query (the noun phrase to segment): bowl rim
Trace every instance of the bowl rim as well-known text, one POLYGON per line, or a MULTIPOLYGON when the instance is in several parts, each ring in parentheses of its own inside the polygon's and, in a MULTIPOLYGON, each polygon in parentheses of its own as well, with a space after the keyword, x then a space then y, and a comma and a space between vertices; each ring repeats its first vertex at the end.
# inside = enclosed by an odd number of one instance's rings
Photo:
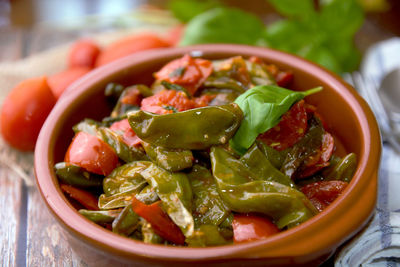
POLYGON ((36 145, 34 159, 36 182, 38 188, 47 206, 51 212, 67 231, 85 242, 103 250, 124 257, 148 258, 180 261, 222 259, 231 258, 284 257, 292 257, 301 256, 311 253, 328 253, 330 248, 338 246, 360 229, 371 215, 376 202, 377 174, 381 150, 379 130, 374 115, 366 103, 355 91, 351 86, 346 83, 337 75, 311 62, 293 55, 272 49, 242 45, 212 44, 173 48, 149 50, 131 55, 94 70, 70 86, 67 93, 63 94, 49 115, 42 128, 36 145), (304 66, 312 76, 323 77, 325 82, 343 98, 355 114, 362 131, 362 143, 361 154, 358 167, 353 179, 341 196, 322 212, 298 226, 280 233, 267 239, 241 244, 202 248, 177 247, 147 244, 117 235, 89 221, 79 214, 66 199, 59 188, 58 182, 53 171, 53 164, 51 152, 56 140, 47 136, 53 136, 52 132, 60 129, 61 123, 66 117, 65 108, 72 105, 75 99, 84 94, 90 93, 102 79, 130 66, 163 57, 174 58, 194 52, 203 54, 206 58, 209 53, 221 53, 223 57, 238 55, 249 56, 254 55, 280 62, 289 66, 304 66), (286 244, 295 244, 299 236, 310 235, 302 247, 298 248, 286 244), (335 228, 336 234, 319 242, 323 232, 335 228), (343 217, 352 216, 355 211, 358 215, 351 224, 343 217), (365 192, 374 193, 374 198, 367 197, 365 192), (343 206, 351 206, 343 212, 343 206), (332 225, 326 229, 324 223, 332 225), (343 227, 336 227, 344 223, 343 227))

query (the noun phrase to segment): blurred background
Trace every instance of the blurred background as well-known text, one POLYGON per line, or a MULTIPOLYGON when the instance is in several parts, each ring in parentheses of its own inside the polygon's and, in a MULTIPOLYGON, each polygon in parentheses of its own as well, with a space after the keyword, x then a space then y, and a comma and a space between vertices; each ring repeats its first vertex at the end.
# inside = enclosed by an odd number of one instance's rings
MULTIPOLYGON (((117 0, 113 1, 105 0, 70 0, 66 1, 58 0, 0 0, 0 46, 4 47, 11 42, 22 38, 26 41, 32 40, 30 33, 40 35, 43 43, 37 46, 36 50, 42 50, 86 34, 138 26, 139 10, 159 10, 168 9, 170 1, 156 0, 117 0)), ((372 44, 392 36, 400 36, 400 0, 358 0, 365 12, 366 18, 363 25, 357 34, 355 39, 357 47, 363 52, 372 44)), ((222 3, 228 6, 238 7, 244 10, 255 14, 266 23, 276 20, 280 17, 267 0, 253 0, 249 1, 233 0, 221 0, 222 3)), ((21 57, 21 55, 12 53, 2 48, 0 60, 13 60, 21 57)), ((155 13, 139 20, 157 20, 157 16, 165 16, 155 13)), ((314 1, 318 7, 318 1, 314 1)))

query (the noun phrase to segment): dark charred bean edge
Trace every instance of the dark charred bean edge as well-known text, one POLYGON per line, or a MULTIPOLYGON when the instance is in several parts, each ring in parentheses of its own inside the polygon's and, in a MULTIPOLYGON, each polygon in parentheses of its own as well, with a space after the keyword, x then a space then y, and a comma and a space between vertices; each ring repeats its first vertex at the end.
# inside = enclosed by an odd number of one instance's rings
POLYGON ((138 227, 139 221, 139 217, 132 209, 132 205, 128 205, 122 210, 112 223, 112 231, 120 235, 128 236, 132 234, 138 227))
POLYGON ((256 144, 270 162, 275 168, 280 169, 284 161, 284 154, 280 152, 269 146, 260 140, 256 140, 256 144))
POLYGON ((64 183, 77 187, 81 188, 96 187, 101 187, 104 176, 99 175, 88 172, 79 166, 64 162, 60 162, 54 165, 55 171, 58 178, 64 183))
POLYGON ((211 76, 206 79, 206 80, 203 85, 206 88, 215 88, 220 90, 223 89, 227 89, 232 90, 236 92, 242 93, 246 91, 247 89, 248 88, 238 81, 228 77, 223 76, 221 77, 215 76, 211 76))
POLYGON ((121 210, 122 209, 116 209, 104 211, 95 211, 83 209, 79 209, 79 213, 88 219, 98 224, 112 223, 116 217, 120 214, 121 210))
POLYGON ((287 155, 281 168, 282 172, 293 179, 295 178, 297 173, 301 172, 302 167, 303 167, 306 160, 320 149, 322 142, 324 131, 321 121, 314 116, 308 121, 310 126, 307 132, 301 140, 297 143, 289 150, 287 155))
POLYGON ((120 84, 116 83, 108 83, 105 88, 104 93, 104 94, 110 102, 115 104, 118 100, 125 89, 125 87, 120 84))
POLYGON ((357 167, 357 157, 355 153, 350 153, 345 156, 346 157, 341 158, 337 157, 332 157, 331 161, 330 162, 330 166, 326 167, 322 172, 322 176, 324 177, 324 180, 340 180, 346 182, 350 182, 354 174, 357 167))

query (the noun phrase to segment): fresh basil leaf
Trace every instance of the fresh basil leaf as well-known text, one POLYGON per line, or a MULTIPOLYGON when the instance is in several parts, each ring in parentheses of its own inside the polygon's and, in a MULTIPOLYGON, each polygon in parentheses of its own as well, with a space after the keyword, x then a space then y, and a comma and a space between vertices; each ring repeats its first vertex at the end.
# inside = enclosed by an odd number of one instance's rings
POLYGON ((195 17, 188 23, 181 41, 179 45, 187 45, 207 43, 224 43, 247 44, 255 44, 259 38, 260 38, 265 27, 260 19, 256 16, 238 9, 232 8, 224 8, 220 7, 209 10, 195 17))
POLYGON ((364 17, 363 11, 357 0, 325 0, 321 1, 320 22, 321 31, 326 31, 327 33, 332 34, 336 37, 341 36, 345 37, 352 36, 356 33, 363 23, 364 17))
POLYGON ((168 7, 176 18, 183 22, 187 22, 196 16, 208 10, 216 7, 221 5, 219 1, 217 0, 173 0, 169 2, 168 7))
POLYGON ((331 52, 340 65, 341 72, 350 72, 357 68, 361 60, 361 54, 359 50, 355 47, 354 43, 350 37, 345 38, 336 38, 331 40, 330 42, 326 44, 326 48, 331 52))
POLYGON ((320 91, 323 87, 317 87, 303 92, 289 90, 278 86, 270 85, 256 86, 239 96, 234 102, 238 104, 244 115, 244 117, 238 130, 230 141, 230 145, 235 151, 241 155, 243 155, 254 142, 259 134, 263 133, 272 128, 279 123, 282 115, 289 110, 292 105, 306 96, 320 91))
POLYGON ((307 28, 307 26, 303 24, 296 21, 288 20, 280 20, 270 25, 266 30, 265 34, 266 42, 269 47, 284 51, 302 56, 308 53, 311 47, 319 43, 323 40, 323 36, 307 28))
POLYGON ((312 0, 268 0, 269 3, 272 4, 275 9, 280 13, 288 17, 304 17, 309 15, 315 13, 314 6, 314 4, 312 0))

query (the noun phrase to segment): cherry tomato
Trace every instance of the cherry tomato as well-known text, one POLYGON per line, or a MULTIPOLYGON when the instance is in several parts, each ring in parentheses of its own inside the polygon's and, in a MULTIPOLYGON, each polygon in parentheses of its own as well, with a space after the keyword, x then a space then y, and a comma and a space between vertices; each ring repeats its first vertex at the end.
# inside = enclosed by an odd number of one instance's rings
POLYGON ((259 136, 259 139, 266 143, 268 145, 279 151, 284 150, 292 146, 296 143, 305 135, 307 128, 307 116, 304 99, 300 101, 293 105, 282 117, 281 121, 276 126, 264 133, 259 136))
POLYGON ((84 67, 93 68, 95 64, 97 58, 101 51, 99 47, 96 43, 91 40, 80 40, 75 43, 71 48, 69 52, 68 59, 68 67, 71 68, 80 67, 84 67))
POLYGON ((72 186, 64 184, 62 184, 61 187, 62 191, 68 194, 71 198, 76 200, 83 206, 87 209, 92 210, 99 210, 98 205, 98 201, 96 197, 90 193, 84 190, 76 188, 72 186))
POLYGON ((322 144, 320 149, 317 154, 313 156, 313 158, 308 159, 306 168, 303 170, 301 172, 296 178, 305 178, 310 176, 314 174, 323 168, 329 166, 329 161, 333 153, 334 147, 335 147, 334 143, 334 139, 332 135, 327 132, 325 132, 322 138, 322 144))
POLYGON ((48 85, 45 77, 40 77, 23 81, 15 87, 12 90, 4 100, 1 111, 1 132, 5 141, 13 147, 22 151, 29 151, 33 150, 40 130, 47 116, 50 112, 56 101, 48 85))
POLYGON ((315 207, 321 212, 323 210, 335 200, 344 190, 348 184, 347 182, 339 181, 319 181, 302 187, 301 190, 310 200, 315 207))
POLYGON ((91 68, 85 67, 76 67, 74 68, 68 69, 53 75, 48 78, 48 83, 55 97, 58 99, 68 86, 91 70, 91 68))
POLYGON ((160 207, 161 201, 158 201, 152 204, 148 205, 140 201, 133 197, 132 203, 132 207, 133 211, 150 223, 156 233, 165 239, 179 245, 184 245, 185 238, 182 232, 178 226, 173 222, 166 212, 160 207))
POLYGON ((203 96, 196 98, 189 99, 185 93, 180 91, 172 90, 164 90, 152 96, 143 99, 141 103, 141 109, 150 112, 160 114, 165 114, 183 111, 191 109, 200 107, 207 106, 209 102, 213 99, 213 96, 203 96))
POLYGON ((97 137, 84 132, 78 132, 73 139, 69 147, 65 156, 65 162, 74 164, 79 166, 85 169, 90 172, 102 175, 107 175, 111 173, 119 164, 118 157, 112 148, 107 144, 101 140, 97 137))
POLYGON ((186 55, 181 58, 172 61, 167 64, 159 71, 155 74, 156 80, 164 80, 171 83, 180 85, 190 92, 192 96, 196 91, 213 71, 212 63, 208 60, 196 58, 192 58, 190 55, 186 55))
POLYGON ((161 39, 158 35, 151 33, 143 33, 121 39, 113 43, 103 50, 100 54, 96 61, 96 66, 100 66, 111 62, 115 60, 140 51, 151 49, 168 47, 171 45, 165 40, 161 39))
POLYGON ((128 119, 123 119, 123 120, 113 123, 110 127, 111 130, 118 132, 122 135, 122 139, 126 145, 130 146, 136 146, 140 145, 141 139, 138 137, 130 126, 128 119))
POLYGON ((234 243, 239 243, 256 240, 263 239, 273 235, 279 232, 279 230, 276 225, 272 223, 269 219, 262 217, 254 215, 244 214, 235 214, 232 222, 234 243))

